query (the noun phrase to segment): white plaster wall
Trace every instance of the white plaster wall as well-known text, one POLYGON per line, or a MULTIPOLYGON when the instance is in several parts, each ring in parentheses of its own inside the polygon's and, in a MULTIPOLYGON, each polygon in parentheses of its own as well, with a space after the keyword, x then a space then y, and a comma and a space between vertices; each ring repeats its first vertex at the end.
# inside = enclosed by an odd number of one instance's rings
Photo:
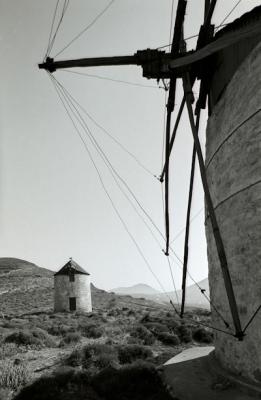
POLYGON ((69 311, 69 297, 76 297, 76 311, 92 312, 91 292, 90 285, 90 278, 88 275, 80 274, 75 274, 75 282, 70 282, 68 275, 56 275, 54 278, 54 309, 56 312, 61 311, 69 311))
MULTIPOLYGON (((218 103, 217 103, 209 120, 207 130, 206 157, 207 177, 227 255, 229 267, 243 328, 261 302, 261 111, 261 75, 261 44, 259 44, 239 67, 218 103), (246 120, 242 126, 239 125, 246 120)), ((223 365, 233 372, 257 383, 261 384, 261 312, 249 328, 243 343, 223 333, 215 333, 215 340, 216 356, 223 365)), ((209 219, 206 219, 206 230, 208 249, 210 291, 212 300, 229 323, 233 327, 219 262, 209 219)), ((224 324, 213 309, 213 325, 225 329, 224 324)))

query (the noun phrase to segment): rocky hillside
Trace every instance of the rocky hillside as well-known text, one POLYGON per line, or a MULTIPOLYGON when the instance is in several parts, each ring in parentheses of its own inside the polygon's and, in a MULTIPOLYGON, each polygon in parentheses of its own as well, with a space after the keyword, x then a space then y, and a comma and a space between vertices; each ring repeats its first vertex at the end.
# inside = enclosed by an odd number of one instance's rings
MULTIPOLYGON (((0 312, 3 315, 22 315, 28 313, 32 313, 53 310, 53 271, 39 267, 29 262, 14 258, 0 258, 0 312)), ((147 300, 141 300, 136 304, 135 299, 130 296, 124 295, 120 296, 114 293, 109 293, 103 290, 98 289, 93 285, 91 285, 93 307, 97 309, 108 309, 114 307, 126 307, 131 304, 134 309, 140 307, 139 304, 145 307, 158 307, 153 301, 147 300)))

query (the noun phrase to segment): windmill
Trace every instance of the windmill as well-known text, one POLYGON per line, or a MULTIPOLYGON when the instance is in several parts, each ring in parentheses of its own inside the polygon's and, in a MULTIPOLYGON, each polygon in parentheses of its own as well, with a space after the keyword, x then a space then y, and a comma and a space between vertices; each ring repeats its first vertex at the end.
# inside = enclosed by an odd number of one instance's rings
MULTIPOLYGON (((228 302, 229 308, 233 323, 233 336, 241 342, 246 335, 246 331, 256 316, 261 307, 260 305, 254 311, 247 322, 243 327, 231 277, 226 248, 218 220, 208 179, 204 160, 198 135, 201 110, 206 108, 207 99, 209 99, 210 84, 213 72, 211 66, 212 60, 220 51, 224 51, 246 40, 250 41, 260 35, 261 31, 260 20, 250 26, 243 27, 239 32, 232 30, 223 35, 215 37, 215 28, 211 21, 216 4, 216 0, 205 0, 205 7, 204 20, 199 32, 196 50, 187 52, 183 35, 183 29, 187 0, 178 0, 174 32, 170 52, 152 49, 140 50, 133 55, 109 57, 90 58, 56 61, 49 57, 39 65, 39 69, 44 69, 50 73, 62 68, 126 65, 138 65, 142 67, 144 78, 160 80, 169 79, 168 92, 165 149, 165 163, 160 178, 165 188, 165 232, 166 242, 165 253, 168 257, 169 251, 169 161, 181 115, 186 105, 194 142, 192 156, 190 182, 187 210, 183 264, 182 293, 182 300, 180 316, 183 317, 184 311, 186 287, 190 217, 196 159, 198 160, 201 178, 205 196, 206 209, 212 228, 212 232, 228 302), (176 83, 177 79, 181 79, 183 84, 183 97, 172 134, 171 133, 171 120, 175 103, 176 83), (199 95, 196 105, 193 93, 193 86, 196 80, 200 81, 199 95)), ((210 103, 209 114, 212 112, 210 103)), ((225 327, 229 329, 229 324, 225 327)))

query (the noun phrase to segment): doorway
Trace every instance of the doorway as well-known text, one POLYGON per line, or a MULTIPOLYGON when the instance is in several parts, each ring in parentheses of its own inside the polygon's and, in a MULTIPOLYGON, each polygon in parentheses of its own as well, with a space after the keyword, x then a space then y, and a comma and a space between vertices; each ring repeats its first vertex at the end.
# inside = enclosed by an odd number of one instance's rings
POLYGON ((69 307, 70 311, 76 311, 76 297, 70 297, 69 300, 69 307))

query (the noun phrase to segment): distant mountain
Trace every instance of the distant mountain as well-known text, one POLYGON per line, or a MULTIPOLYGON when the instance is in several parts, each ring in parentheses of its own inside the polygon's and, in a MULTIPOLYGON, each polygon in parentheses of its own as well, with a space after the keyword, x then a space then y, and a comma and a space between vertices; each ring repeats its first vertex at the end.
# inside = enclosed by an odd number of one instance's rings
POLYGON ((119 287, 111 290, 111 292, 113 292, 117 294, 131 295, 135 297, 139 296, 139 297, 147 295, 155 295, 159 293, 157 290, 148 285, 140 283, 129 287, 119 287))
MULTIPOLYGON (((168 303, 168 298, 165 294, 154 289, 147 285, 143 284, 139 284, 134 286, 126 287, 120 287, 112 290, 112 292, 119 294, 130 295, 133 297, 143 297, 149 300, 163 304, 168 303)), ((209 303, 201 292, 199 288, 204 289, 207 296, 209 296, 209 289, 208 278, 198 282, 198 286, 195 284, 187 287, 186 292, 186 305, 192 307, 196 307, 205 308, 209 309, 209 303)), ((169 292, 168 295, 172 299, 174 303, 177 303, 177 298, 180 304, 182 296, 182 291, 178 290, 177 292, 169 292)))
MULTIPOLYGON (((0 316, 20 315, 53 310, 54 284, 53 271, 40 267, 27 261, 15 258, 0 258, 0 316)), ((124 308, 140 309, 140 305, 146 307, 157 306, 156 302, 145 299, 135 303, 135 299, 128 295, 117 295, 97 288, 91 283, 92 301, 94 310, 112 309, 112 308, 120 310, 124 308)))
MULTIPOLYGON (((186 304, 190 306, 200 307, 209 309, 210 306, 208 301, 201 292, 199 288, 199 287, 204 290, 205 290, 205 294, 209 297, 209 285, 208 278, 205 278, 205 279, 199 282, 198 281, 198 286, 195 284, 191 285, 186 288, 186 304)), ((182 292, 180 289, 177 293, 179 301, 180 303, 182 296, 182 292)))

